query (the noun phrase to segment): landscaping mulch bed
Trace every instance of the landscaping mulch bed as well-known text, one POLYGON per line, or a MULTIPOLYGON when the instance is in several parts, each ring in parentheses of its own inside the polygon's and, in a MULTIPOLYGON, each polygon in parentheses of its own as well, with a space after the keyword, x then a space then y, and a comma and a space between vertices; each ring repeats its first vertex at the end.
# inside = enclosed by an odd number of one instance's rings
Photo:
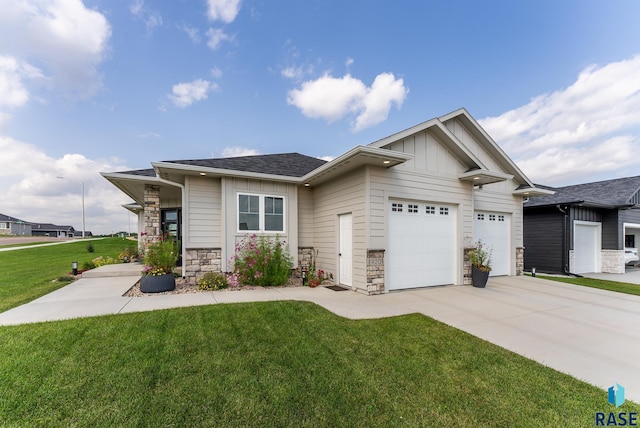
MULTIPOLYGON (((178 277, 176 280, 176 288, 170 291, 155 293, 145 293, 140 290, 139 281, 126 292, 123 296, 126 297, 141 297, 162 295, 185 294, 201 293, 208 292, 207 290, 200 290, 195 282, 187 282, 184 278, 178 277)), ((302 287, 302 279, 293 277, 284 285, 278 287, 302 287)), ((264 287, 243 285, 244 286, 229 287, 221 291, 235 291, 256 289, 264 287)))

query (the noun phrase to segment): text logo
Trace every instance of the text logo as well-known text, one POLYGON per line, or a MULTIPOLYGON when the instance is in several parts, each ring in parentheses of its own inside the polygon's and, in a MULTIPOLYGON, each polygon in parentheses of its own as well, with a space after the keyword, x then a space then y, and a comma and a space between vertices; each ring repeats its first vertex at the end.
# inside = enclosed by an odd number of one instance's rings
POLYGON ((625 401, 625 392, 624 387, 616 383, 615 385, 608 388, 608 402, 613 405, 617 407, 621 406, 625 401))

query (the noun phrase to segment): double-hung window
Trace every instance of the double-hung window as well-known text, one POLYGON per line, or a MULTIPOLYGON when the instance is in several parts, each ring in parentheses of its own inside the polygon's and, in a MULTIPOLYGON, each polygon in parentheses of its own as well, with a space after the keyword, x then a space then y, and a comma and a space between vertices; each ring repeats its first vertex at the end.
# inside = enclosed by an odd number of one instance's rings
POLYGON ((284 232, 284 197, 280 196, 238 193, 238 230, 243 231, 266 232, 284 232))

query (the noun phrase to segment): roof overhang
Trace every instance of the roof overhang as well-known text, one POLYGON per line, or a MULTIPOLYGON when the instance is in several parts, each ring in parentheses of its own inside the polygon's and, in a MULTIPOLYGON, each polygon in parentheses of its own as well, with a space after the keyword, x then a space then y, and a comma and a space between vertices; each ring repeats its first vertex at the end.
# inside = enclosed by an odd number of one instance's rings
POLYGON ((483 185, 505 181, 510 179, 514 177, 508 174, 482 169, 474 169, 458 175, 458 179, 462 181, 467 181, 471 182, 475 185, 483 185))
POLYGON ((333 160, 312 171, 301 178, 301 182, 306 186, 313 186, 329 180, 361 167, 368 165, 389 168, 403 163, 413 158, 411 154, 368 146, 356 146, 356 147, 333 160))
POLYGON ((515 195, 526 197, 542 196, 546 196, 555 194, 555 192, 551 190, 540 188, 534 187, 522 187, 517 189, 512 192, 515 195))
POLYGON ((123 204, 122 207, 137 215, 138 214, 144 210, 143 206, 140 204, 133 202, 134 203, 123 204))
POLYGON ((129 174, 120 172, 104 173, 100 174, 106 179, 131 198, 138 204, 144 204, 144 190, 146 184, 151 184, 160 187, 161 197, 181 200, 181 193, 180 188, 172 185, 168 185, 157 177, 153 176, 129 174))

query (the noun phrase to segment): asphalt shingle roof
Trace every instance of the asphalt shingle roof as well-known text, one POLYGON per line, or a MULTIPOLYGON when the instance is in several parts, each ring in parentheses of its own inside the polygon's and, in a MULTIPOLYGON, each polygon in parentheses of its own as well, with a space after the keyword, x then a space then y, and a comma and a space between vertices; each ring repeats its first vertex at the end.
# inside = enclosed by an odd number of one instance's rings
POLYGON ((0 221, 5 222, 24 222, 23 220, 17 219, 17 218, 2 214, 0 214, 0 221))
POLYGON ((563 204, 568 204, 583 203, 587 205, 618 207, 632 204, 631 199, 640 189, 640 176, 617 179, 560 187, 555 188, 547 186, 535 185, 538 187, 555 191, 555 194, 551 195, 531 197, 528 202, 523 205, 526 207, 530 207, 563 204))
POLYGON ((296 177, 301 177, 325 164, 327 161, 297 153, 287 153, 283 154, 277 154, 246 156, 238 157, 191 160, 184 160, 166 161, 169 163, 198 166, 211 168, 285 176, 296 177))

